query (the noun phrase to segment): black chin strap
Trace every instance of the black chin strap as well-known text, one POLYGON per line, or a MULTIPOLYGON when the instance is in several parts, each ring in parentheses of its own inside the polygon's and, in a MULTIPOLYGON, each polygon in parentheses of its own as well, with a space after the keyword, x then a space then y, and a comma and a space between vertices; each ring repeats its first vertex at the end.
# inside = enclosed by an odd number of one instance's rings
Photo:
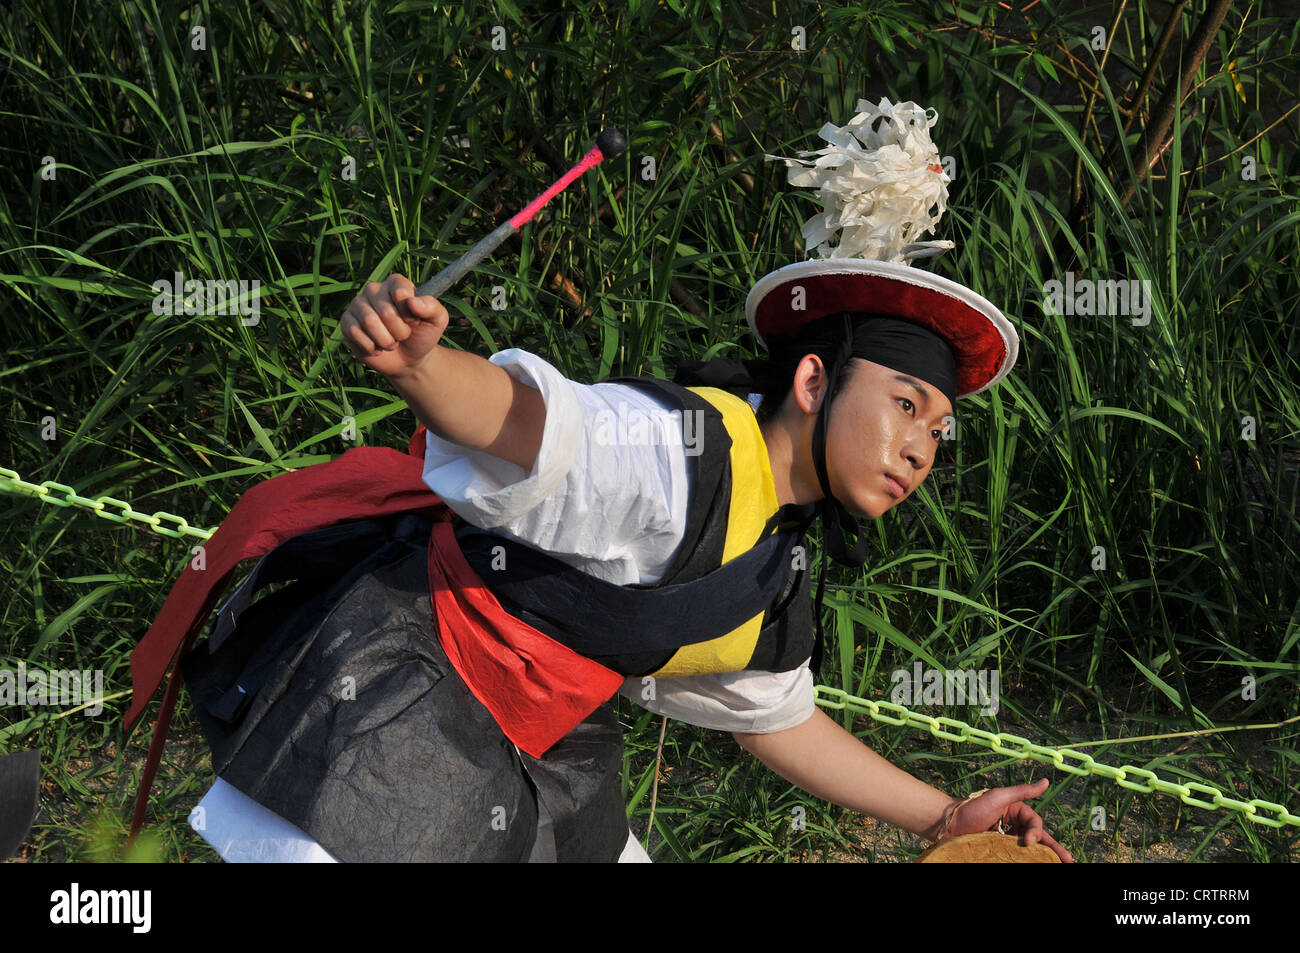
POLYGON ((850 318, 844 315, 844 336, 833 360, 827 369, 827 382, 813 434, 812 449, 814 463, 820 486, 824 495, 819 507, 822 524, 824 550, 819 575, 816 598, 816 633, 810 668, 815 680, 820 678, 820 667, 824 652, 824 639, 822 619, 826 569, 829 559, 851 568, 861 568, 868 554, 868 542, 853 516, 833 495, 829 482, 826 459, 826 439, 830 406, 836 383, 852 355, 853 338, 850 318), (848 532, 857 536, 851 548, 845 541, 848 532))

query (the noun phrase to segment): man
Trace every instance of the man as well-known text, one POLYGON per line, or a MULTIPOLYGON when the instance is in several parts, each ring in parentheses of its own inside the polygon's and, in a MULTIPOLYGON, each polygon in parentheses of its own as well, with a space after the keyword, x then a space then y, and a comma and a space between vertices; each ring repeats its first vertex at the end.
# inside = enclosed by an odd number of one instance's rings
MULTIPOLYGON (((996 308, 971 290, 902 263, 920 247, 911 240, 942 213, 946 182, 926 130, 935 120, 914 105, 880 102, 842 129, 822 129, 832 146, 796 184, 819 184, 836 208, 805 227, 805 238, 822 242, 842 223, 847 235, 828 261, 799 262, 765 275, 748 294, 746 318, 771 361, 697 367, 688 387, 644 377, 585 385, 568 380, 540 357, 514 348, 484 359, 439 346, 449 315, 400 275, 367 286, 340 319, 344 341, 367 366, 386 375, 422 422, 406 458, 380 448, 356 448, 336 461, 275 479, 245 495, 213 541, 223 570, 281 540, 253 574, 284 579, 320 545, 330 572, 368 552, 380 553, 270 631, 233 622, 251 598, 247 583, 214 639, 226 648, 186 672, 222 778, 205 799, 207 837, 227 859, 645 859, 626 826, 618 790, 622 742, 605 701, 616 691, 661 714, 726 732, 778 772, 812 793, 933 839, 1000 826, 1071 859, 1023 799, 1042 794, 1047 780, 955 800, 889 764, 815 708, 812 683, 821 641, 808 605, 807 571, 789 559, 815 513, 824 518, 828 556, 852 567, 865 559, 865 538, 848 548, 838 530, 887 512, 925 479, 956 399, 987 389, 1007 374, 1017 356, 1016 332, 996 308), (666 413, 683 422, 681 432, 653 441, 603 434, 599 420, 666 413), (433 522, 346 523, 431 506, 433 522), (701 424, 703 458, 687 451, 687 420, 701 424), (330 687, 341 679, 358 687, 345 701, 330 687), (308 525, 325 533, 291 538, 308 525)), ((140 698, 153 689, 178 639, 196 634, 213 586, 184 577, 134 657, 140 698)))

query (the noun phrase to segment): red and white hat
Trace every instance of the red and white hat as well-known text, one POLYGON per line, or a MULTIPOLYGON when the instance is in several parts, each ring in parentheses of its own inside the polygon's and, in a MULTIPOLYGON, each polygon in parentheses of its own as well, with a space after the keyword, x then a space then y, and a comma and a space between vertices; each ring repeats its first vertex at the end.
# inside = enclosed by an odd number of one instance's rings
POLYGON ((883 98, 877 106, 860 99, 856 114, 843 128, 827 123, 818 134, 831 145, 816 151, 800 151, 801 159, 767 156, 788 163, 790 185, 817 187, 824 210, 803 225, 806 247, 822 259, 793 263, 763 276, 752 288, 746 300, 747 322, 761 344, 794 336, 804 324, 841 311, 868 312, 907 320, 934 332, 948 343, 957 367, 957 397, 976 395, 1004 378, 1016 361, 1020 341, 1014 328, 998 308, 982 296, 956 282, 911 266, 910 259, 930 256, 955 247, 951 241, 915 242, 916 237, 932 232, 946 208, 948 179, 928 132, 938 116, 909 101, 896 105, 883 98), (830 241, 842 229, 838 244, 832 247, 830 241))

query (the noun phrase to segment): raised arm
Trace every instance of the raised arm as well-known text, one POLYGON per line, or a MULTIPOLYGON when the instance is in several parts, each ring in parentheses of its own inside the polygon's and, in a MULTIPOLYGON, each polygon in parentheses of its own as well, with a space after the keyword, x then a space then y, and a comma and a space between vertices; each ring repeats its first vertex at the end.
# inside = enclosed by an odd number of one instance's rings
POLYGON ((404 276, 393 274, 384 283, 370 282, 343 313, 340 322, 343 336, 353 354, 368 367, 385 375, 424 425, 437 436, 470 449, 481 450, 531 470, 540 449, 546 417, 546 406, 539 392, 481 357, 438 346, 450 320, 446 308, 432 296, 416 297, 413 283, 404 276))

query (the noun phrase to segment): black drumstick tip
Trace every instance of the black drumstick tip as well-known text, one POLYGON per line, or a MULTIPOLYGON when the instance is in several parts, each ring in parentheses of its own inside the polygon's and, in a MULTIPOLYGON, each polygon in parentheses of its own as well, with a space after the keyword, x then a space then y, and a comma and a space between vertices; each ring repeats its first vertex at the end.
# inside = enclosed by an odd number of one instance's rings
POLYGON ((627 148, 627 140, 623 133, 616 128, 611 127, 603 130, 596 139, 596 145, 600 150, 604 159, 613 159, 623 154, 627 148))

